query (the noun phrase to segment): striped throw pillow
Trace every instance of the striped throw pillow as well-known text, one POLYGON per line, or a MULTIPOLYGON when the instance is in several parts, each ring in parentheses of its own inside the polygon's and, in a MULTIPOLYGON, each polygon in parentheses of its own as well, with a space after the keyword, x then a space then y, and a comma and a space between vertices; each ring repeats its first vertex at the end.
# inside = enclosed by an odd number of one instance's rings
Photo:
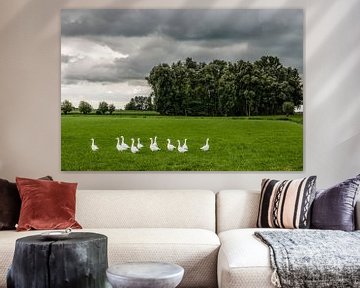
POLYGON ((261 195, 257 223, 257 227, 268 228, 286 228, 290 229, 299 228, 309 228, 310 222, 310 207, 315 195, 316 176, 312 176, 301 179, 287 180, 282 181, 267 179, 263 179, 261 186, 261 195))

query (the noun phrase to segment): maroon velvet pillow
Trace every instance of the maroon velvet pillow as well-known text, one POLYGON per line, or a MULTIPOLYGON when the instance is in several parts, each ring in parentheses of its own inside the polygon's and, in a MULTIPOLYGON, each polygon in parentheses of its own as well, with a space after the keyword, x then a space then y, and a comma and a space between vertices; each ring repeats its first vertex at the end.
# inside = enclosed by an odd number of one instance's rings
MULTIPOLYGON (((16 184, 8 181, 4 179, 0 179, 0 230, 16 230, 15 226, 18 222, 21 204, 21 200, 19 194, 16 184)), ((43 179, 52 180, 52 176, 46 176, 39 179, 43 179)))
POLYGON ((77 183, 70 183, 42 180, 37 180, 17 177, 16 182, 22 203, 20 213, 17 231, 31 230, 52 229, 81 228, 80 224, 75 219, 75 207, 76 205, 75 198, 77 183))

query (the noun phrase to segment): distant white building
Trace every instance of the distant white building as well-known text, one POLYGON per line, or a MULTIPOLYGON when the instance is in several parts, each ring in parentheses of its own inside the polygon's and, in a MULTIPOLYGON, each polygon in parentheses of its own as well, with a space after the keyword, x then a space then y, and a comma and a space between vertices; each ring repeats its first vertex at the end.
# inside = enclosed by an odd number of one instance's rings
POLYGON ((303 113, 303 105, 298 105, 300 106, 295 107, 295 113, 303 113))

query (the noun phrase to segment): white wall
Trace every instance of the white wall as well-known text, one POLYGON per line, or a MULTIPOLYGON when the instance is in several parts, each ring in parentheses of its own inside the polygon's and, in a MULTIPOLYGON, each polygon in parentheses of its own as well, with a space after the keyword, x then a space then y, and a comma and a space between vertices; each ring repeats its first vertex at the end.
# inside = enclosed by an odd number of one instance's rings
POLYGON ((195 1, 127 0, 108 1, 102 0, 16 0, 18 1, 0 1, 0 177, 14 180, 15 176, 38 177, 46 174, 53 175, 55 179, 78 182, 81 189, 146 188, 208 188, 214 190, 229 188, 241 188, 258 189, 262 177, 290 178, 313 174, 318 175, 318 187, 325 187, 337 181, 360 173, 360 0, 312 0, 307 1, 263 0, 199 0, 195 1), (72 173, 60 172, 60 8, 124 8, 230 8, 305 8, 305 74, 304 173, 292 173, 192 172, 124 172, 98 173, 90 172, 72 173))

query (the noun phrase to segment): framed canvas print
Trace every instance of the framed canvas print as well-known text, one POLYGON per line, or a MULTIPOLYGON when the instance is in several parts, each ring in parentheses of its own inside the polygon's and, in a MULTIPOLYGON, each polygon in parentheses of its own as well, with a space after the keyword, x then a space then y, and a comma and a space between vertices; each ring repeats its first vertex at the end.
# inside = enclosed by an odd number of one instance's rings
POLYGON ((72 9, 61 11, 61 170, 66 171, 303 171, 303 9, 123 9, 72 9))

